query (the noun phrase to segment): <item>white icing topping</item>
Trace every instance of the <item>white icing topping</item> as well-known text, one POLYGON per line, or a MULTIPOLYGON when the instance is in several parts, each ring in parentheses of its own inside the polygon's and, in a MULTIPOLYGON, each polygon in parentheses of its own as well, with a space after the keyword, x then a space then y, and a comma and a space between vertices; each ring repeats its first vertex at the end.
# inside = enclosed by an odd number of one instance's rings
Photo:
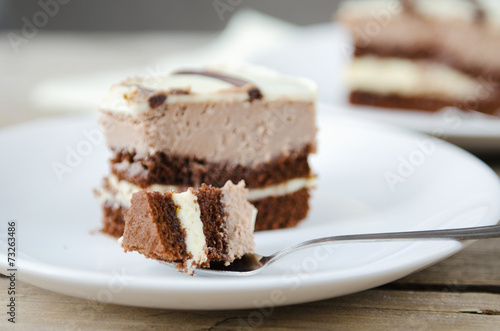
POLYGON ((197 196, 193 194, 192 189, 182 193, 172 193, 172 199, 177 208, 177 218, 179 219, 181 228, 184 229, 186 249, 191 258, 187 260, 185 266, 187 273, 191 274, 196 266, 207 261, 207 254, 206 241, 203 229, 203 225, 201 218, 200 209, 197 200, 197 196))
POLYGON ((396 94, 402 96, 429 96, 446 97, 456 99, 460 99, 474 96, 476 89, 480 85, 477 81, 462 73, 447 66, 436 63, 422 62, 417 62, 409 59, 393 58, 381 58, 373 56, 354 57, 348 69, 347 78, 350 89, 359 91, 372 92, 379 94, 396 94))
MULTIPOLYGON (((163 91, 167 92, 172 89, 190 90, 190 94, 171 94, 167 96, 166 103, 215 101, 247 101, 249 97, 246 88, 237 88, 232 84, 219 79, 200 75, 173 74, 160 76, 141 78, 133 78, 113 86, 98 108, 103 111, 123 112, 133 114, 150 110, 147 93, 141 92, 141 88, 154 91, 163 91)), ((269 101, 278 100, 288 100, 315 101, 317 93, 316 85, 311 81, 307 79, 283 75, 273 71, 246 64, 228 64, 204 68, 203 70, 214 72, 248 81, 259 89, 263 95, 263 100, 269 101)))
POLYGON ((340 4, 338 11, 338 15, 342 16, 342 17, 346 16, 359 18, 367 16, 371 17, 379 10, 387 9, 390 14, 398 14, 402 12, 402 7, 399 0, 358 0, 356 1, 345 1, 340 4))

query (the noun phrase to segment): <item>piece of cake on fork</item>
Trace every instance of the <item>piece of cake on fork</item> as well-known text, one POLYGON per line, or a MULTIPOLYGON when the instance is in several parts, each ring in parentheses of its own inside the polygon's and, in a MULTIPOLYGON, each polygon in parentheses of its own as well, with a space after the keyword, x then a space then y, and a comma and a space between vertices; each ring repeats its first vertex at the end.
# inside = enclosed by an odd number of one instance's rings
POLYGON ((120 240, 121 244, 125 251, 136 251, 150 258, 162 261, 176 263, 178 268, 185 273, 192 274, 195 268, 204 267, 209 267, 210 262, 222 262, 228 264, 248 253, 252 253, 255 245, 253 238, 254 224, 257 211, 246 199, 247 192, 242 181, 237 186, 229 181, 221 188, 215 188, 204 184, 198 189, 189 188, 186 192, 171 192, 161 193, 142 190, 133 194, 130 208, 125 215, 125 227, 123 236, 120 240))
POLYGON ((163 192, 183 192, 189 187, 199 188, 202 183, 221 188, 229 180, 235 183, 244 180, 249 191, 248 198, 258 211, 255 230, 275 229, 294 226, 306 217, 309 206, 309 191, 315 184, 315 178, 309 166, 308 155, 316 151, 316 136, 315 111, 316 89, 315 84, 306 79, 282 75, 259 67, 238 64, 204 68, 199 70, 184 70, 157 77, 131 78, 113 86, 100 107, 100 120, 108 145, 112 152, 111 171, 98 193, 104 212, 104 232, 119 238, 123 233, 125 213, 129 207, 132 194, 140 190, 163 192))

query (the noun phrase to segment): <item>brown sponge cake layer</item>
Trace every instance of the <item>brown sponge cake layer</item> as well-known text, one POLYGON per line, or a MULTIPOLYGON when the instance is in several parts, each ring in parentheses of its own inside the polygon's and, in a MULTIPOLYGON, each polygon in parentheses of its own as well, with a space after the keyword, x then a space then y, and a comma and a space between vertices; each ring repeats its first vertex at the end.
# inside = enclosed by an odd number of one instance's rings
POLYGON ((126 212, 129 208, 123 206, 110 203, 103 204, 103 227, 101 231, 116 238, 123 236, 125 225, 124 217, 126 212))
POLYGON ((402 109, 415 109, 429 111, 437 111, 446 107, 455 107, 464 110, 470 110, 482 112, 488 114, 494 114, 500 107, 500 92, 497 92, 494 97, 483 101, 475 101, 470 104, 457 100, 448 100, 420 97, 405 97, 393 94, 384 95, 360 91, 351 91, 349 101, 354 104, 364 105, 387 108, 402 109))
POLYGON ((197 187, 204 183, 219 187, 223 186, 228 179, 235 183, 244 180, 248 188, 257 188, 264 187, 298 177, 310 177, 310 169, 307 158, 310 153, 315 152, 315 145, 306 145, 300 150, 296 150, 285 156, 279 157, 267 163, 253 167, 223 163, 208 162, 199 158, 175 155, 164 152, 158 152, 151 156, 141 157, 124 150, 117 152, 111 160, 112 171, 120 180, 124 180, 144 188, 152 184, 159 184, 197 187))
POLYGON ((222 194, 220 189, 216 189, 203 184, 200 189, 196 193, 201 215, 201 219, 203 223, 203 231, 206 239, 207 251, 207 255, 209 260, 223 261, 228 251, 227 242, 225 237, 224 216, 226 215, 221 202, 222 194))
MULTIPOLYGON (((309 204, 308 202, 310 195, 307 189, 303 189, 293 193, 281 196, 271 197, 253 201, 250 201, 258 210, 255 226, 255 231, 259 231, 293 227, 306 217, 309 209, 309 204)), ((115 206, 111 204, 106 204, 103 206, 104 218, 104 226, 102 231, 117 238, 123 235, 123 231, 125 226, 124 217, 127 207, 121 206, 115 206)), ((215 242, 219 238, 210 238, 215 242)))
POLYGON ((436 51, 431 48, 411 49, 399 47, 398 45, 392 45, 392 47, 372 45, 369 45, 361 47, 358 46, 354 48, 354 56, 359 57, 371 55, 382 57, 397 57, 411 59, 421 59, 436 58, 436 51))
POLYGON ((250 202, 258 209, 257 219, 255 226, 255 231, 271 230, 276 229, 293 227, 306 217, 309 209, 309 199, 310 195, 308 189, 303 189, 293 193, 281 196, 271 197, 250 202))

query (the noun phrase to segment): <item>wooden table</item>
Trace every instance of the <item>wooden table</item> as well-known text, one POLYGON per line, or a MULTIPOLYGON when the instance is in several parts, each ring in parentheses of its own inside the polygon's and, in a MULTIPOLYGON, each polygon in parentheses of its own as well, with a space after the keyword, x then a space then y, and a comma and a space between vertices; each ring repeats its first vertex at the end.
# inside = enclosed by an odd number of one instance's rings
MULTIPOLYGON (((223 311, 178 311, 116 306, 59 295, 21 282, 17 283, 18 316, 16 328, 23 330, 47 329, 82 330, 109 329, 132 330, 168 329, 201 330, 237 329, 243 325, 258 326, 277 330, 297 328, 314 329, 368 329, 372 330, 401 329, 465 329, 472 330, 485 329, 500 330, 500 239, 492 239, 475 243, 456 255, 427 269, 382 287, 343 297, 293 306, 274 308, 270 314, 261 320, 251 319, 253 310, 223 311)), ((19 55, 9 51, 5 36, 1 36, 0 49, 5 50, 0 55, 1 70, 0 127, 28 120, 55 115, 40 112, 33 108, 26 97, 26 91, 37 81, 47 76, 47 72, 56 74, 69 71, 82 72, 127 66, 135 66, 138 62, 147 63, 169 51, 188 48, 211 40, 214 36, 205 34, 175 34, 118 36, 108 35, 64 35, 46 34, 42 32, 19 55), (81 52, 90 55, 92 47, 101 50, 94 56, 80 57, 81 52), (117 58, 116 53, 125 54, 135 49, 135 54, 117 58), (146 44, 148 52, 142 51, 146 44)), ((1 306, 5 307, 9 280, 0 275, 1 306)), ((487 163, 500 175, 500 159, 485 159, 487 163)), ((2 309, 0 329, 12 329, 2 309)))

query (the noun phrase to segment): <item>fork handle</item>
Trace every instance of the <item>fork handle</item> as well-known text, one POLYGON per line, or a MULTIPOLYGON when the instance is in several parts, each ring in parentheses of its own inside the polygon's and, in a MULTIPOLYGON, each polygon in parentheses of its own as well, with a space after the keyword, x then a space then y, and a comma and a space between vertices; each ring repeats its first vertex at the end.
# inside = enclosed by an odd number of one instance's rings
POLYGON ((372 240, 383 241, 421 239, 448 239, 460 241, 467 240, 483 239, 496 238, 500 237, 500 224, 496 224, 498 225, 455 229, 418 231, 382 233, 364 234, 344 235, 327 237, 309 240, 282 250, 264 259, 274 261, 296 250, 310 247, 328 243, 333 243, 349 241, 374 241, 372 240))
MULTIPOLYGON (((321 238, 316 239, 322 243, 351 240, 382 240, 386 239, 388 240, 401 239, 399 240, 408 239, 452 239, 460 241, 465 240, 481 239, 496 238, 500 237, 500 224, 496 224, 498 225, 457 229, 437 230, 416 231, 404 232, 396 232, 384 233, 345 235, 321 238)), ((314 240, 304 242, 304 244, 314 241, 314 240)))

